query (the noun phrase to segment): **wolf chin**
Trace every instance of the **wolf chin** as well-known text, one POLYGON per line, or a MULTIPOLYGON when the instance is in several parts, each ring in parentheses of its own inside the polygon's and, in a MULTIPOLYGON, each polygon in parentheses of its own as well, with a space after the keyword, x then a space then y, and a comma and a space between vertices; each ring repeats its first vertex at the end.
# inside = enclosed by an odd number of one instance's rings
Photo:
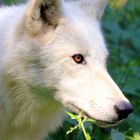
POLYGON ((106 0, 53 0, 30 0, 27 4, 18 6, 4 7, 0 7, 0 140, 43 140, 47 134, 53 131, 61 125, 64 118, 64 112, 66 108, 76 113, 83 111, 84 115, 93 119, 96 120, 96 124, 102 127, 106 127, 114 125, 120 122, 124 119, 131 113, 133 109, 131 104, 124 96, 121 91, 108 74, 106 67, 106 61, 108 54, 102 32, 100 28, 100 21, 105 7, 108 1, 106 0))

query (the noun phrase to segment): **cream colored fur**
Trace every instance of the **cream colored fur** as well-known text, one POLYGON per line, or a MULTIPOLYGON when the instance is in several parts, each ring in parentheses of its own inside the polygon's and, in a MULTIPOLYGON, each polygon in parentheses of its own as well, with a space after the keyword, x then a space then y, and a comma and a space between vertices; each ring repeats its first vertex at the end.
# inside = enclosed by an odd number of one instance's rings
POLYGON ((33 0, 25 5, 8 7, 2 7, 0 10, 0 140, 43 140, 48 133, 53 131, 61 125, 64 117, 64 110, 67 108, 78 113, 81 109, 88 114, 91 118, 105 122, 101 125, 109 126, 109 123, 113 124, 117 123, 117 115, 113 107, 119 101, 128 101, 117 86, 110 77, 106 69, 106 60, 108 53, 102 34, 100 27, 100 19, 107 1, 105 0, 86 0, 88 1, 80 0, 77 2, 72 2, 70 1, 64 2, 57 0, 33 0), (72 58, 73 54, 82 54, 85 58, 86 64, 76 64, 72 58), (45 6, 48 6, 48 11, 46 11, 45 6), (83 2, 85 6, 83 10, 83 2), (41 5, 43 6, 40 11, 41 5))

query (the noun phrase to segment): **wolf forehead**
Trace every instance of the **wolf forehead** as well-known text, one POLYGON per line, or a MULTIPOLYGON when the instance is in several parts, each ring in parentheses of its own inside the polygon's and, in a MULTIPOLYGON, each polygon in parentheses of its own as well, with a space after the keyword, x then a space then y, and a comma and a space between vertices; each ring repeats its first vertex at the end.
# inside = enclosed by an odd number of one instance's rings
POLYGON ((57 36, 62 42, 62 40, 66 42, 67 47, 70 47, 70 51, 72 49, 78 53, 82 52, 83 53, 88 53, 89 55, 89 51, 95 55, 96 54, 101 54, 102 57, 107 57, 108 55, 108 51, 107 51, 105 42, 103 37, 98 23, 97 22, 89 23, 82 19, 81 19, 76 20, 78 21, 74 20, 69 19, 72 21, 68 22, 67 21, 62 25, 59 26, 57 30, 57 34, 59 34, 59 36, 57 36))
MULTIPOLYGON (((87 15, 83 13, 82 14, 82 9, 79 9, 81 8, 75 10, 74 6, 73 5, 69 5, 69 8, 66 8, 64 12, 65 14, 61 23, 59 24, 57 29, 56 32, 58 36, 56 36, 60 39, 58 39, 58 43, 59 41, 64 43, 65 41, 66 46, 63 47, 66 47, 67 45, 67 49, 71 51, 71 54, 78 53, 86 54, 88 55, 92 55, 95 57, 101 57, 105 60, 108 55, 108 50, 106 49, 106 45, 101 30, 99 21, 95 19, 88 19, 87 15), (99 53, 100 55, 100 56, 98 55, 99 53)), ((64 45, 63 43, 62 45, 64 45)))

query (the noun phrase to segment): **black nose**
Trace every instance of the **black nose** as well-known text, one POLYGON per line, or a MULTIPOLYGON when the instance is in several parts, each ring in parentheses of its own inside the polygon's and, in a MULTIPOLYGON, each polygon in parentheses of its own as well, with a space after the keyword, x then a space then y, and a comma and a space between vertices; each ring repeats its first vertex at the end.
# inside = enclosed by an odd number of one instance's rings
POLYGON ((131 104, 126 102, 120 102, 114 106, 115 109, 118 115, 118 119, 121 120, 127 118, 130 113, 133 112, 133 108, 131 104))

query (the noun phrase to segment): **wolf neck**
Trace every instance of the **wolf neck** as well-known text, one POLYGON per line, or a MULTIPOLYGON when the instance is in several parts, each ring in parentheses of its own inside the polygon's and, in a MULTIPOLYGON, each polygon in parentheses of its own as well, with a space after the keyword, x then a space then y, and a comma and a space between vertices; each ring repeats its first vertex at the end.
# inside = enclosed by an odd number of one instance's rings
MULTIPOLYGON (((5 97, 8 98, 10 106, 11 111, 10 115, 7 115, 6 112, 7 111, 9 106, 8 107, 6 103, 1 104, 6 107, 4 114, 2 115, 6 117, 3 119, 4 123, 4 130, 5 134, 2 134, 1 137, 2 139, 11 140, 15 140, 14 138, 16 138, 13 136, 17 135, 19 136, 16 140, 19 140, 17 139, 23 140, 27 139, 28 140, 33 140, 34 138, 41 139, 41 136, 44 136, 49 132, 56 129, 56 128, 62 124, 64 113, 64 109, 60 103, 54 99, 54 92, 57 92, 52 88, 47 88, 43 87, 40 85, 28 85, 23 82, 23 81, 19 82, 15 81, 5 81, 8 87, 7 94, 9 95, 5 97), (5 122, 4 120, 9 120, 9 122, 5 122), (37 136, 33 135, 33 137, 32 134, 36 134, 37 136), (37 134, 40 133, 40 136, 37 134), (15 130, 14 132, 11 130, 15 130), (47 127, 50 126, 51 128, 47 127), (5 118, 8 117, 8 119, 5 118), (58 121, 55 120, 60 120, 58 121), (17 134, 14 133, 19 133, 17 134)), ((3 80, 8 80, 4 78, 3 80)), ((6 92, 2 93, 3 94, 6 92)))

